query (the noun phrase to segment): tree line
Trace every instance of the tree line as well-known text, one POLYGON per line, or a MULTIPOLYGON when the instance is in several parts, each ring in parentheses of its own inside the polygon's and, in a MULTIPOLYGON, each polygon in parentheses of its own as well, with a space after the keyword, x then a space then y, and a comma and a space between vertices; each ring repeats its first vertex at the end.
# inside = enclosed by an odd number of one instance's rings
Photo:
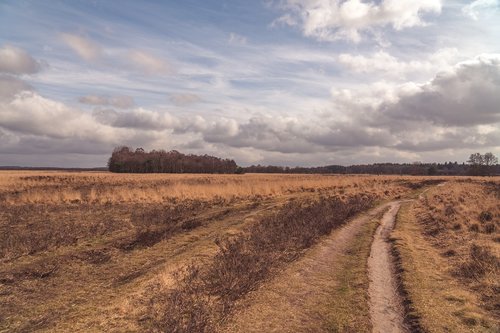
POLYGON ((471 154, 467 163, 450 162, 440 163, 384 163, 366 164, 346 166, 334 165, 315 167, 294 167, 253 165, 246 167, 239 167, 234 160, 205 155, 184 154, 174 150, 168 152, 164 150, 154 150, 147 152, 141 148, 134 149, 125 146, 115 148, 108 162, 108 168, 111 172, 134 173, 220 173, 224 174, 245 173, 280 173, 303 174, 384 174, 427 175, 500 175, 500 168, 497 157, 490 152, 483 155, 479 153, 471 154))
POLYGON ((253 173, 281 173, 304 174, 382 174, 387 175, 391 174, 412 175, 500 175, 500 165, 498 165, 498 159, 491 153, 487 153, 483 155, 479 153, 471 154, 467 163, 450 162, 440 163, 423 163, 419 162, 409 163, 386 163, 364 164, 347 166, 335 165, 316 167, 292 167, 254 165, 243 168, 244 172, 253 173))
POLYGON ((228 159, 224 159, 207 155, 187 155, 174 150, 168 152, 163 150, 154 150, 147 152, 141 148, 133 149, 129 147, 117 147, 113 152, 108 162, 108 168, 110 172, 127 173, 215 173, 228 174, 238 172, 238 167, 234 160, 228 159))

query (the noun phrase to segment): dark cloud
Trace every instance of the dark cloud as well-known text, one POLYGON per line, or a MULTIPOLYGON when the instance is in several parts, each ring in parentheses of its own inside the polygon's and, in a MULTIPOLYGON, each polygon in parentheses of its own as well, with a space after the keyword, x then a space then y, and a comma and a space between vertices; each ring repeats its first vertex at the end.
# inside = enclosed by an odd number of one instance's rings
POLYGON ((419 87, 417 91, 399 96, 398 102, 392 103, 384 103, 378 111, 379 120, 394 125, 399 121, 414 122, 428 122, 438 126, 456 126, 465 127, 483 124, 488 124, 500 122, 500 55, 493 55, 489 56, 480 56, 473 60, 458 64, 452 71, 438 74, 432 81, 419 87))

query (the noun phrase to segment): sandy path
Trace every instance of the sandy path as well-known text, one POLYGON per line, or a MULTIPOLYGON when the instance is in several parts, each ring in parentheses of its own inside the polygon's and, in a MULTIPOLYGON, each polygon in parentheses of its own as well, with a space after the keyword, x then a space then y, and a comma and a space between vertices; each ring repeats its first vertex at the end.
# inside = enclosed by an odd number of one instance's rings
POLYGON ((397 283, 395 277, 395 271, 394 264, 391 252, 391 246, 388 239, 394 227, 396 215, 400 207, 400 202, 392 202, 389 209, 384 215, 374 237, 368 262, 368 266, 370 281, 369 289, 370 301, 370 314, 374 333, 408 332, 403 323, 404 313, 404 309, 402 305, 402 301, 397 291, 397 283))
POLYGON ((338 259, 347 249, 349 245, 359 234, 362 226, 375 216, 387 208, 387 204, 377 207, 357 218, 334 232, 317 245, 302 258, 288 266, 283 273, 276 277, 246 299, 241 311, 237 312, 222 332, 260 332, 270 333, 275 332, 326 332, 329 330, 323 326, 329 310, 324 304, 329 304, 330 292, 337 282, 331 277, 335 275, 338 264, 338 259))

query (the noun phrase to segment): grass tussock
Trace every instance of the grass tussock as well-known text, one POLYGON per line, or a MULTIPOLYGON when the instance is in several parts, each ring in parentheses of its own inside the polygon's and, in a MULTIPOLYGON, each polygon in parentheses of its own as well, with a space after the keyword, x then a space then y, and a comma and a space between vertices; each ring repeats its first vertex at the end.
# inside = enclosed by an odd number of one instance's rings
POLYGON ((179 280, 174 289, 162 290, 160 286, 151 299, 151 315, 147 320, 149 329, 156 332, 213 332, 229 315, 239 299, 256 288, 280 266, 297 258, 306 249, 316 243, 321 236, 327 234, 344 223, 355 214, 369 208, 372 204, 375 198, 363 195, 357 195, 344 200, 334 197, 324 197, 316 201, 299 202, 295 201, 288 204, 277 213, 264 219, 251 227, 242 234, 219 242, 219 251, 211 264, 206 267, 189 266, 183 273, 178 275, 179 280))
POLYGON ((487 274, 496 275, 500 272, 500 259, 493 253, 489 247, 481 246, 476 245, 472 243, 469 254, 465 261, 455 270, 455 275, 467 279, 473 279, 477 281, 482 278, 487 274))

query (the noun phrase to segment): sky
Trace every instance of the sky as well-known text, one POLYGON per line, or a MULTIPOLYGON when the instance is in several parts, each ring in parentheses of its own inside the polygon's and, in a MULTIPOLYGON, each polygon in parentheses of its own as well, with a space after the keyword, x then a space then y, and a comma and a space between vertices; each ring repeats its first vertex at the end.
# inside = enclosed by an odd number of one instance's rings
POLYGON ((176 150, 186 153, 214 155, 234 159, 239 165, 264 164, 296 166, 390 162, 425 162, 464 161, 474 152, 491 152, 500 157, 500 0, 451 1, 441 0, 304 0, 62 1, 0 0, 0 165, 83 167, 105 166, 113 148, 125 145, 134 148, 176 150))

